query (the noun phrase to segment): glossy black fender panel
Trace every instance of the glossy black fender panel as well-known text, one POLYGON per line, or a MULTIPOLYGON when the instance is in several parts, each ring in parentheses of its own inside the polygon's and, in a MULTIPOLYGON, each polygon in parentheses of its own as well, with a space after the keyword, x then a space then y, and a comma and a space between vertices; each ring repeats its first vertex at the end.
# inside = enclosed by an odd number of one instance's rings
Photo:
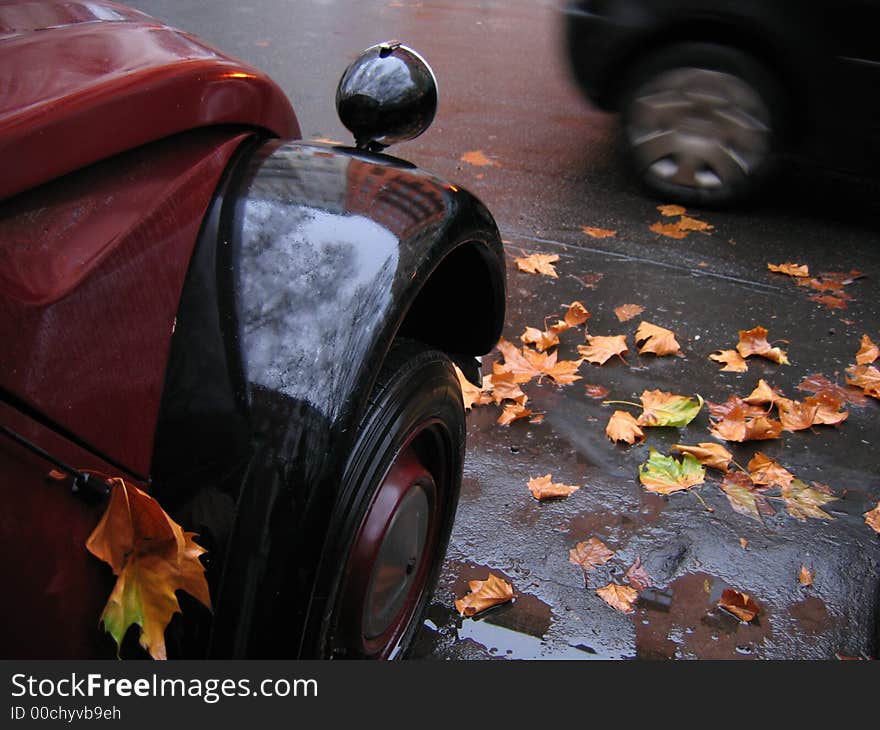
POLYGON ((416 338, 457 356, 486 354, 498 340, 504 320, 505 274, 502 246, 492 216, 474 196, 395 158, 348 148, 274 142, 244 151, 231 168, 208 215, 187 278, 174 333, 153 463, 155 493, 215 556, 208 569, 216 610, 209 652, 218 655, 298 655, 307 625, 312 586, 342 470, 368 397, 394 337, 416 338))

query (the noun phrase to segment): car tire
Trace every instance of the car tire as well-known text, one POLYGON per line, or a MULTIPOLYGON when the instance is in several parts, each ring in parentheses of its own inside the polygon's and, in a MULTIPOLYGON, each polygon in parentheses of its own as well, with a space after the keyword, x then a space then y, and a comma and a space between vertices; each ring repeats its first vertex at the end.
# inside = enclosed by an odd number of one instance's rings
POLYGON ((637 63, 626 76, 620 99, 624 150, 629 164, 650 193, 663 200, 708 207, 728 205, 750 196, 772 171, 780 140, 783 120, 782 93, 772 75, 750 56, 733 48, 713 44, 687 43, 665 48, 637 63))
POLYGON ((327 536, 312 612, 320 611, 321 623, 313 655, 325 658, 387 659, 404 657, 416 634, 439 572, 454 518, 461 480, 465 445, 465 416, 460 387, 452 362, 445 354, 415 341, 396 340, 381 372, 362 419, 356 442, 346 466, 341 488, 327 536))

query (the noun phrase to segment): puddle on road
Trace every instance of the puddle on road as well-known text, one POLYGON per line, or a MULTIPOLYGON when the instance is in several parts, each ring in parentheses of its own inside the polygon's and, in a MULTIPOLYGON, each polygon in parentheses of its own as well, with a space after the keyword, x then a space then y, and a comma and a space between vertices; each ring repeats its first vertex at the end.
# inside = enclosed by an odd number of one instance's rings
POLYGON ((664 605, 656 603, 639 605, 635 617, 637 657, 643 659, 664 659, 696 657, 702 659, 728 659, 757 658, 757 649, 769 638, 771 631, 766 606, 761 605, 761 614, 750 623, 743 623, 716 605, 723 591, 728 588, 746 589, 729 585, 719 578, 705 573, 691 573, 676 579, 662 592, 671 599, 664 605))

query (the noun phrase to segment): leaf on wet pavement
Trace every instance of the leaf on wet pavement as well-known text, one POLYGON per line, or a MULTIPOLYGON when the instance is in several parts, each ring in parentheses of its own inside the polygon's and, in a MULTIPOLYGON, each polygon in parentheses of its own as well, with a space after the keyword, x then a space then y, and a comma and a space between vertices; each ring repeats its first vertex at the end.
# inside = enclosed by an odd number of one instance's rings
POLYGON ((808 566, 802 564, 798 576, 798 580, 800 584, 805 587, 809 587, 813 585, 814 579, 814 572, 806 567, 808 566))
POLYGON ((852 297, 843 292, 840 292, 834 295, 828 294, 815 294, 808 297, 809 300, 822 305, 831 310, 844 310, 848 307, 847 302, 852 300, 852 297))
POLYGON ((863 365, 872 363, 880 357, 880 349, 871 339, 868 335, 864 334, 861 339, 860 348, 856 355, 856 364, 863 365))
POLYGON ((534 365, 526 358, 521 350, 511 343, 502 338, 497 343, 496 347, 502 354, 504 358, 504 366, 507 371, 513 373, 516 383, 525 383, 542 374, 541 370, 534 365))
POLYGON ((591 317, 590 313, 580 301, 575 300, 568 305, 564 320, 571 328, 585 323, 591 317))
POLYGON ((470 165, 479 167, 490 166, 499 166, 498 163, 486 156, 484 152, 480 150, 471 150, 473 151, 468 151, 461 155, 460 160, 470 165))
POLYGON ((795 477, 777 462, 758 450, 747 464, 749 476, 754 484, 769 487, 773 486, 784 487, 789 486, 795 477))
MULTIPOLYGON (((678 214, 680 216, 678 221, 671 223, 665 223, 659 221, 649 226, 651 231, 664 236, 675 239, 682 239, 688 236, 693 231, 705 233, 714 229, 714 226, 708 223, 683 214, 678 214)), ((664 213, 667 218, 672 214, 664 213)))
POLYGON ((594 227, 582 226, 581 230, 587 235, 593 238, 600 239, 616 236, 617 232, 616 230, 612 230, 594 227))
POLYGON ((703 465, 717 469, 724 472, 728 472, 730 462, 733 460, 733 456, 725 447, 720 444, 712 442, 701 442, 695 446, 680 444, 675 444, 670 447, 670 450, 680 453, 690 453, 703 465))
POLYGON ((880 535, 880 502, 879 500, 875 508, 863 514, 866 523, 876 532, 880 535))
POLYGON ((624 613, 630 613, 634 612, 633 606, 638 597, 638 592, 634 587, 619 585, 612 582, 601 588, 596 589, 596 594, 611 607, 624 613))
POLYGON ((683 214, 677 224, 681 230, 688 231, 694 231, 703 232, 713 230, 714 226, 708 223, 683 214))
POLYGON ((779 364, 790 364, 785 351, 778 347, 772 347, 766 338, 768 333, 766 328, 758 326, 750 330, 739 330, 739 340, 736 349, 742 357, 746 358, 752 355, 758 355, 779 364))
POLYGON ((576 546, 569 551, 569 561, 588 571, 604 564, 613 557, 615 553, 611 550, 599 539, 592 537, 587 540, 577 543, 576 546))
POLYGON ((779 438, 783 428, 781 423, 764 416, 747 416, 741 406, 736 406, 725 415, 721 420, 714 423, 710 430, 713 435, 723 440, 735 442, 743 442, 753 440, 762 440, 779 438))
POLYGON ((580 355, 589 362, 595 364, 602 365, 614 356, 619 356, 623 361, 623 357, 628 351, 625 335, 607 336, 592 336, 588 335, 586 338, 588 344, 578 346, 577 350, 580 355))
POLYGON ((614 311, 616 316, 620 322, 625 322, 639 315, 644 311, 644 307, 636 304, 624 304, 615 308, 614 311))
POLYGON ((519 270, 531 274, 542 274, 554 278, 559 277, 553 264, 559 260, 559 256, 555 254, 536 254, 525 257, 515 258, 515 262, 519 270))
POLYGON ((493 366, 493 373, 484 377, 483 400, 476 403, 478 405, 487 402, 493 401, 498 404, 505 400, 512 400, 524 406, 526 395, 520 387, 520 383, 515 372, 509 370, 506 366, 496 362, 493 366))
POLYGON ((725 364, 721 371, 738 372, 744 372, 748 370, 748 366, 746 360, 735 350, 719 350, 707 356, 714 361, 725 364))
POLYGON ((667 223, 657 222, 648 227, 653 232, 666 237, 679 240, 688 237, 688 231, 683 229, 676 223, 667 223))
POLYGON ((744 400, 744 402, 753 405, 771 405, 784 396, 780 391, 772 387, 762 378, 750 394, 744 400))
POLYGON ((864 365, 852 365, 847 368, 846 382, 851 385, 861 388, 865 394, 875 398, 880 399, 880 371, 875 366, 866 364, 864 365))
POLYGON ((812 518, 834 520, 835 518, 821 509, 822 506, 837 499, 836 497, 807 485, 802 480, 794 479, 789 486, 782 488, 781 495, 786 509, 790 515, 800 521, 804 521, 808 518, 812 518))
POLYGON ((635 589, 640 592, 646 590, 654 585, 653 580, 648 573, 641 562, 640 557, 637 556, 633 564, 628 568, 624 574, 624 579, 635 589))
POLYGON ((776 264, 768 263, 767 266, 771 272, 781 273, 796 278, 809 277, 809 266, 789 262, 789 263, 776 264))
POLYGON ((733 589, 725 589, 718 603, 719 607, 726 610, 731 613, 742 621, 748 623, 755 619, 760 614, 760 607, 749 595, 740 591, 733 589))
POLYGON ((739 513, 761 522, 761 515, 774 516, 775 511, 766 498, 756 487, 748 475, 741 472, 729 472, 723 479, 720 485, 732 508, 739 513))
POLYGON ((506 603, 513 599, 513 589, 512 585, 500 577, 490 572, 486 580, 469 581, 469 593, 454 602, 455 607, 462 617, 471 617, 492 607, 506 603))
POLYGON ((705 469, 693 455, 685 453, 680 462, 673 457, 663 455, 651 446, 648 460, 640 466, 639 473, 640 482, 649 491, 661 494, 670 494, 677 491, 682 491, 703 483, 705 478, 705 469))
POLYGON ((815 395, 807 398, 803 401, 810 406, 816 405, 816 413, 814 417, 814 425, 830 425, 834 426, 838 425, 848 418, 849 412, 840 409, 843 403, 842 399, 829 393, 819 393, 815 395))
POLYGON ((457 365, 453 365, 460 384, 465 410, 469 410, 478 405, 482 405, 492 400, 486 395, 482 389, 469 382, 457 365))
POLYGON ((581 364, 581 360, 558 360, 556 351, 549 354, 537 352, 524 348, 523 353, 526 360, 542 374, 551 378, 559 386, 568 385, 582 378, 582 376, 576 374, 581 364))
POLYGON ((741 415, 745 417, 754 417, 767 415, 766 409, 759 406, 752 406, 736 395, 730 395, 727 400, 721 403, 716 403, 709 401, 706 402, 707 408, 711 417, 717 420, 723 419, 729 414, 737 410, 741 411, 741 415))
POLYGON ((650 353, 660 356, 671 355, 680 352, 680 346, 676 339, 673 331, 653 324, 648 322, 642 321, 639 325, 635 338, 636 344, 643 341, 644 343, 639 351, 640 354, 650 353))
POLYGON ((547 474, 544 476, 530 479, 528 483, 528 487, 534 498, 538 500, 561 498, 566 498, 581 488, 578 486, 552 482, 552 474, 547 474))
POLYGON ((527 418, 533 415, 534 412, 523 404, 514 402, 515 403, 505 403, 502 412, 496 421, 499 425, 506 426, 519 419, 527 418))
POLYGON ((682 427, 687 425, 696 417, 703 405, 703 399, 698 394, 695 401, 692 397, 673 394, 658 390, 644 391, 640 397, 643 409, 637 420, 639 426, 658 427, 670 426, 675 427, 682 427))
POLYGON ((637 442, 641 442, 645 440, 645 434, 638 424, 635 418, 628 412, 617 410, 611 416, 606 426, 605 432, 609 439, 615 442, 623 441, 631 445, 637 442))
POLYGON ((780 398, 776 404, 778 410, 779 418, 784 430, 792 432, 802 430, 809 428, 814 424, 818 410, 818 405, 813 403, 800 402, 784 398, 780 398))
POLYGON ((605 398, 610 392, 608 388, 602 385, 596 384, 585 384, 585 393, 587 397, 595 399, 605 398))
POLYGON ((868 400, 861 391, 854 387, 842 386, 832 382, 822 374, 815 374, 805 377, 800 384, 796 386, 798 389, 813 393, 816 395, 825 394, 854 406, 863 407, 868 404, 868 400))
POLYGON ((664 217, 674 217, 686 214, 687 210, 683 206, 672 204, 665 205, 661 205, 656 208, 664 217))
POLYGON ((559 344, 560 341, 557 333, 552 331, 542 330, 532 327, 527 327, 519 339, 525 344, 535 346, 537 350, 542 352, 559 344))

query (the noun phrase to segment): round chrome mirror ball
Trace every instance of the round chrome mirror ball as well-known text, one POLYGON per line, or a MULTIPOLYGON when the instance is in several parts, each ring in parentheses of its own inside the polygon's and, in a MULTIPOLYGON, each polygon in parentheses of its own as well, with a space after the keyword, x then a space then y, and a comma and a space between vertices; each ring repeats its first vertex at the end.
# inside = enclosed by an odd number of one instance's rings
POLYGON ((370 47, 360 54, 343 73, 336 91, 336 109, 342 124, 353 133, 358 147, 378 151, 392 144, 417 137, 429 127, 436 112, 438 96, 436 77, 421 55, 395 40, 370 47))

